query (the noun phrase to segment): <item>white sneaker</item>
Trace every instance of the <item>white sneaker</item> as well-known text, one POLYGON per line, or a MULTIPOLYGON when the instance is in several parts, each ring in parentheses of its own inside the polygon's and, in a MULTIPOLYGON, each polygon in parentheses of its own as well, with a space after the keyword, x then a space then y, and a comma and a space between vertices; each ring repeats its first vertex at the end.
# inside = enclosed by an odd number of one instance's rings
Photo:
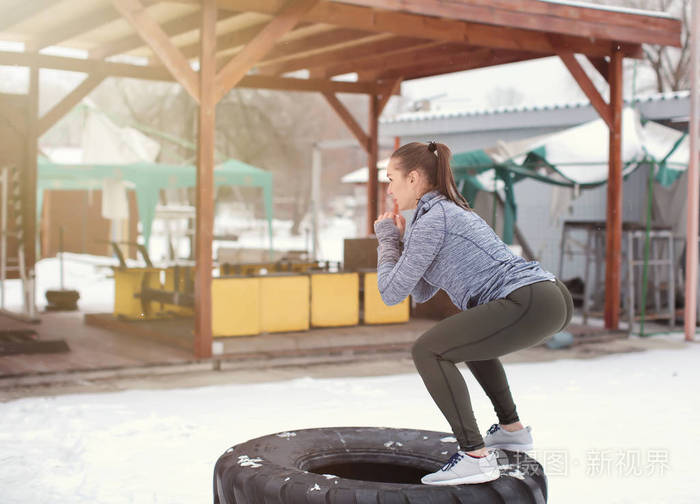
POLYGON ((484 443, 487 448, 499 448, 512 451, 525 452, 533 449, 533 439, 531 433, 531 427, 529 426, 514 432, 510 432, 503 429, 496 423, 489 428, 483 439, 484 443))
POLYGON ((497 459, 495 452, 490 451, 487 456, 481 457, 473 457, 461 450, 457 451, 441 469, 434 473, 428 474, 421 478, 422 483, 430 485, 452 485, 482 483, 497 479, 500 475, 497 459))

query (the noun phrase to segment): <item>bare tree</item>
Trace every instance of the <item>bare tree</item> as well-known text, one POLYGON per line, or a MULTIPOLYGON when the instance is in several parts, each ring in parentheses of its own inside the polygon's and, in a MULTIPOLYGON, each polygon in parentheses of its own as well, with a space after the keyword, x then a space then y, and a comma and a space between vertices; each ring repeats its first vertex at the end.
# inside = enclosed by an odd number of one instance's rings
POLYGON ((690 16, 691 0, 592 0, 596 3, 618 6, 622 5, 639 9, 664 12, 680 19, 682 23, 681 44, 680 48, 665 46, 643 44, 644 61, 655 74, 655 91, 660 92, 676 91, 690 88, 690 16))

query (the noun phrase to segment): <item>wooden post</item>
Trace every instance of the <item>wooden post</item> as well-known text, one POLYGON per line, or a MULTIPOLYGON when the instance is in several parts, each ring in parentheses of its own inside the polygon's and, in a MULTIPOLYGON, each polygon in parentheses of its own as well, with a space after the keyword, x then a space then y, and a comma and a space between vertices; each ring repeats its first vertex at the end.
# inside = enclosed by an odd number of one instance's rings
POLYGON ((368 140, 369 144, 368 157, 367 212, 367 235, 372 235, 374 232, 373 224, 378 216, 378 183, 377 174, 378 152, 378 123, 379 97, 375 94, 369 94, 369 131, 368 140))
POLYGON ((700 145, 699 139, 700 131, 700 65, 698 61, 700 57, 700 7, 696 1, 692 4, 690 76, 691 74, 691 106, 689 122, 690 148, 688 171, 686 248, 685 308, 684 313, 685 341, 695 341, 696 323, 697 316, 696 309, 698 278, 698 214, 700 183, 699 167, 700 145))
POLYGON ((214 81, 216 73, 216 0, 204 0, 202 4, 202 20, 200 34, 199 107, 197 165, 195 261, 195 330, 194 353, 197 358, 209 358, 212 354, 212 298, 211 294, 212 276, 212 250, 214 207, 213 203, 214 191, 214 179, 215 113, 216 103, 214 95, 214 81))
POLYGON ((620 286, 621 246, 622 222, 622 161, 621 140, 623 91, 622 68, 623 57, 620 48, 616 47, 612 53, 609 67, 610 97, 610 112, 611 122, 609 138, 609 172, 607 198, 606 226, 606 277, 605 281, 606 291, 604 316, 606 329, 617 329, 619 321, 620 286))
MULTIPOLYGON (((26 155, 25 164, 26 170, 23 174, 22 195, 23 204, 22 211, 22 225, 24 232, 25 269, 31 282, 33 282, 36 257, 36 204, 38 140, 39 75, 39 67, 34 64, 29 67, 29 86, 27 108, 26 147, 26 155)), ((35 299, 30 299, 30 311, 33 307, 35 299)))

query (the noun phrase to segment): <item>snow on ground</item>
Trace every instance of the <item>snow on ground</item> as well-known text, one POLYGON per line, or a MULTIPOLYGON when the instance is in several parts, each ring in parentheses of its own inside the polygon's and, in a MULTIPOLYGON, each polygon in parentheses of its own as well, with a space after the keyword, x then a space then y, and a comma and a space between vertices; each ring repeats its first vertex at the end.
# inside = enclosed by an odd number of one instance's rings
MULTIPOLYGON (((114 393, 28 398, 0 404, 0 485, 4 504, 32 502, 79 503, 211 503, 214 462, 230 446, 262 435, 305 428, 332 426, 378 426, 449 431, 447 424, 416 373, 391 376, 317 379, 306 377, 283 382, 221 385, 191 389, 130 391, 114 393)), ((694 450, 700 446, 700 431, 696 423, 700 413, 695 384, 700 383, 700 345, 689 344, 681 350, 661 350, 613 355, 594 359, 511 364, 505 366, 522 421, 533 428, 535 455, 547 471, 551 503, 698 503, 694 450)), ((461 368, 472 395, 473 405, 482 433, 496 419, 490 403, 466 368, 461 368)), ((675 333, 661 337, 682 340, 682 333, 675 333)))

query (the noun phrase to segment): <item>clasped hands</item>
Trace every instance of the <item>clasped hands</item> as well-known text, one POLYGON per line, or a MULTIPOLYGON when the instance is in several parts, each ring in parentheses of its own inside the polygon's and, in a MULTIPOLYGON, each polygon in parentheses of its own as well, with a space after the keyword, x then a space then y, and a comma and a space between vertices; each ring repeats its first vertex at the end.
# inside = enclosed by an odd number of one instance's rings
POLYGON ((391 219, 396 227, 398 228, 400 237, 403 237, 406 225, 406 221, 404 217, 399 213, 398 204, 397 200, 394 200, 394 206, 392 212, 386 212, 382 214, 376 219, 375 224, 383 220, 387 219, 391 219))

